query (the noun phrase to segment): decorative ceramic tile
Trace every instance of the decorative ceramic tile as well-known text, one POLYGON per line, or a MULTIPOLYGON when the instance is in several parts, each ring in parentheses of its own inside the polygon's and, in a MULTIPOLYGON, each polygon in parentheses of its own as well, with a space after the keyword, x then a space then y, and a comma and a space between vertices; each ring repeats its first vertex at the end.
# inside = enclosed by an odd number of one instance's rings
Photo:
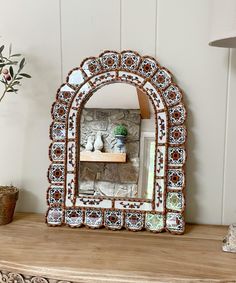
POLYGON ((49 203, 54 205, 57 204, 61 205, 63 203, 64 199, 64 188, 61 186, 51 186, 51 188, 49 188, 48 193, 48 199, 49 203))
POLYGON ((146 82, 144 86, 144 88, 152 100, 153 103, 156 110, 159 111, 164 110, 164 105, 162 100, 163 100, 158 92, 150 82, 146 82))
POLYGON ((155 188, 155 211, 162 212, 164 211, 164 196, 165 186, 165 182, 164 178, 160 179, 156 179, 155 188))
POLYGON ((152 81, 157 87, 161 89, 165 89, 170 85, 171 81, 171 76, 169 72, 167 70, 163 69, 159 69, 155 75, 153 76, 152 81))
POLYGON ((124 212, 123 212, 119 210, 106 210, 104 214, 104 223, 106 227, 113 230, 120 229, 123 227, 124 223, 124 212))
POLYGON ((83 223, 83 210, 81 209, 67 209, 65 213, 65 220, 66 224, 67 224, 72 227, 80 227, 83 223))
POLYGON ((169 119, 171 124, 174 125, 179 125, 183 124, 186 118, 186 111, 184 106, 182 105, 184 104, 180 104, 176 106, 169 109, 169 119))
POLYGON ((104 53, 100 55, 100 62, 104 70, 113 70, 118 68, 119 64, 119 54, 115 52, 113 52, 107 51, 109 52, 104 52, 104 53))
POLYGON ((49 153, 50 157, 50 160, 53 161, 60 161, 64 162, 65 156, 65 143, 63 142, 53 142, 50 147, 49 153))
POLYGON ((76 70, 72 70, 68 75, 68 76, 67 80, 69 84, 77 87, 81 85, 86 79, 86 78, 81 69, 74 69, 76 70))
POLYGON ((103 73, 93 77, 90 81, 91 81, 91 83, 95 86, 93 87, 98 87, 98 86, 100 87, 105 84, 110 82, 110 81, 114 80, 116 76, 116 72, 114 71, 109 71, 111 72, 106 72, 105 74, 103 73))
POLYGON ((63 216, 63 212, 61 208, 51 208, 48 210, 47 217, 47 223, 50 225, 56 225, 54 226, 60 225, 62 224, 63 216))
POLYGON ((59 100, 67 104, 70 102, 75 93, 75 92, 74 88, 73 88, 66 83, 64 84, 58 89, 56 97, 56 100, 59 100))
POLYGON ((166 216, 166 225, 167 229, 171 232, 182 234, 184 232, 185 226, 183 215, 180 213, 168 212, 166 216))
POLYGON ((172 84, 164 91, 163 96, 167 105, 168 106, 172 106, 178 104, 182 99, 182 94, 180 90, 176 85, 172 84))
POLYGON ((186 139, 186 130, 185 126, 174 126, 169 129, 169 143, 172 145, 180 145, 185 143, 186 139))
POLYGON ((50 165, 48 172, 48 177, 50 182, 55 183, 63 183, 64 181, 65 174, 64 173, 64 165, 60 164, 54 164, 50 165))
POLYGON ((141 211, 151 211, 152 209, 152 203, 150 202, 140 201, 133 201, 127 200, 129 201, 121 200, 115 200, 115 208, 118 209, 138 210, 141 211))
POLYGON ((167 122, 166 113, 164 112, 160 112, 162 113, 157 113, 157 123, 158 139, 158 143, 161 144, 166 143, 167 139, 167 122))
POLYGON ((182 169, 170 169, 168 170, 167 179, 167 188, 170 189, 174 190, 178 189, 182 189, 184 187, 185 183, 184 173, 183 173, 182 169))
POLYGON ((162 146, 158 145, 157 150, 156 168, 156 177, 163 177, 165 174, 166 156, 166 146, 162 146))
POLYGON ((112 208, 112 201, 109 199, 95 198, 97 197, 91 198, 90 198, 79 195, 76 200, 76 206, 85 207, 103 208, 112 208))
POLYGON ((67 145, 67 170, 68 172, 73 171, 74 171, 75 167, 76 160, 75 157, 75 153, 76 143, 73 141, 69 141, 67 145))
POLYGON ((57 98, 58 100, 68 104, 72 99, 74 95, 74 91, 59 91, 57 95, 57 98))
POLYGON ((140 76, 135 74, 128 73, 130 72, 121 71, 118 73, 118 77, 119 77, 121 81, 131 83, 129 84, 141 86, 143 84, 144 80, 145 79, 140 76))
POLYGON ((65 121, 66 117, 66 116, 68 109, 67 105, 57 102, 55 103, 54 103, 52 107, 52 111, 51 111, 53 119, 59 121, 59 122, 61 121, 65 121))
POLYGON ((103 224, 103 215, 102 210, 92 209, 86 209, 85 212, 85 217, 84 224, 89 227, 94 228, 98 228, 102 226, 103 224))
POLYGON ((67 128, 67 139, 75 139, 76 135, 76 122, 78 111, 79 110, 70 109, 70 110, 67 122, 68 123, 67 128))
POLYGON ((168 165, 171 166, 183 166, 185 164, 186 156, 185 148, 183 147, 169 147, 168 150, 168 165))
POLYGON ((155 72, 157 70, 158 66, 156 61, 150 58, 145 58, 142 62, 139 68, 139 73, 144 76, 148 78, 152 76, 155 72))
POLYGON ((125 227, 128 229, 133 231, 137 231, 142 229, 144 225, 144 215, 143 213, 135 212, 126 212, 125 219, 125 227))
POLYGON ((58 91, 59 92, 63 92, 61 93, 65 92, 69 92, 73 93, 71 92, 75 93, 75 92, 74 88, 66 83, 62 85, 61 86, 58 91))
POLYGON ((131 71, 135 71, 137 69, 141 59, 140 56, 133 52, 129 52, 129 51, 121 54, 121 67, 122 69, 126 69, 131 71))
POLYGON ((162 214, 146 213, 145 222, 145 228, 150 231, 155 232, 159 232, 163 230, 165 226, 164 216, 162 214))
POLYGON ((63 123, 57 122, 53 122, 51 126, 50 127, 50 136, 51 140, 55 140, 55 141, 59 140, 57 141, 65 140, 65 135, 66 133, 65 128, 65 124, 63 123))
POLYGON ((92 57, 92 58, 85 59, 82 63, 81 66, 83 70, 86 74, 89 77, 94 75, 101 71, 101 67, 99 61, 99 59, 97 58, 92 57))
POLYGON ((75 194, 75 174, 73 173, 67 173, 66 184, 66 206, 71 206, 72 204, 73 198, 75 194))
POLYGON ((184 206, 184 197, 182 192, 168 192, 167 195, 166 204, 166 208, 171 210, 182 211, 184 206))
POLYGON ((89 91, 90 93, 92 88, 89 83, 88 82, 79 88, 77 93, 73 100, 72 105, 72 107, 70 108, 79 109, 80 106, 82 101, 86 99, 88 94, 89 94, 89 91))

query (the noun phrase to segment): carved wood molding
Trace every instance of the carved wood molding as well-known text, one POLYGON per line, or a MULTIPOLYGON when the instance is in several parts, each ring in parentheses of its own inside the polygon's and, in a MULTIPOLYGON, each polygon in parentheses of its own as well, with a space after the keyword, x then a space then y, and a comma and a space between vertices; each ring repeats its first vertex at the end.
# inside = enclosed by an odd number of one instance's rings
POLYGON ((76 283, 71 281, 66 281, 54 279, 51 279, 39 276, 35 276, 25 275, 17 273, 5 271, 0 271, 0 283, 76 283))

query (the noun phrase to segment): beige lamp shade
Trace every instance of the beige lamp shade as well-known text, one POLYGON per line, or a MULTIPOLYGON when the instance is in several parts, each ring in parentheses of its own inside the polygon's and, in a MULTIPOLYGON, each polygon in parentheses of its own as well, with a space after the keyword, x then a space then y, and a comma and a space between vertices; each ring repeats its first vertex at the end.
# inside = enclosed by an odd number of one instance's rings
POLYGON ((213 46, 231 48, 236 48, 236 0, 210 0, 211 7, 210 24, 211 28, 209 45, 213 46))

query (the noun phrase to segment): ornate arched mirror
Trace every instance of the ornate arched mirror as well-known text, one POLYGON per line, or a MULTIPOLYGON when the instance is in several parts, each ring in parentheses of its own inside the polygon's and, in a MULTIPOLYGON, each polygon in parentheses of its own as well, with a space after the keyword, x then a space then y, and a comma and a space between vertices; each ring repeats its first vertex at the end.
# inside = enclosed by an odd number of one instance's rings
POLYGON ((145 229, 155 232, 160 232, 164 230, 179 234, 184 232, 184 215, 185 199, 184 195, 185 181, 184 167, 186 156, 185 148, 186 136, 186 129, 184 125, 186 117, 186 111, 182 101, 182 92, 174 82, 170 72, 158 64, 154 58, 146 56, 142 58, 138 53, 131 51, 124 51, 120 53, 112 51, 106 51, 97 57, 86 58, 79 68, 74 69, 69 73, 66 83, 58 89, 56 101, 52 107, 52 114, 53 122, 50 128, 50 137, 52 141, 49 153, 51 164, 48 171, 50 186, 47 193, 48 208, 46 219, 48 225, 56 226, 66 224, 71 227, 79 227, 83 225, 93 228, 105 227, 114 230, 124 228, 134 231, 145 229), (153 134, 145 133, 145 126, 150 116, 153 117, 153 134))

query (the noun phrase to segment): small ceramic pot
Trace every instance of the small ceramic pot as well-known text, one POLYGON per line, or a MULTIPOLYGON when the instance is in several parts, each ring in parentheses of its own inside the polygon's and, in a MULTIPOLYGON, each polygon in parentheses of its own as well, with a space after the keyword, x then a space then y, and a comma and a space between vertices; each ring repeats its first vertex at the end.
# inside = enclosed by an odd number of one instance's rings
POLYGON ((16 188, 12 186, 0 186, 0 225, 4 225, 9 223, 12 222, 14 214, 16 202, 17 202, 19 194, 19 190, 16 188))
POLYGON ((126 136, 120 135, 115 135, 116 141, 117 139, 116 146, 116 152, 123 153, 127 152, 126 151, 125 140, 126 142, 126 136))

